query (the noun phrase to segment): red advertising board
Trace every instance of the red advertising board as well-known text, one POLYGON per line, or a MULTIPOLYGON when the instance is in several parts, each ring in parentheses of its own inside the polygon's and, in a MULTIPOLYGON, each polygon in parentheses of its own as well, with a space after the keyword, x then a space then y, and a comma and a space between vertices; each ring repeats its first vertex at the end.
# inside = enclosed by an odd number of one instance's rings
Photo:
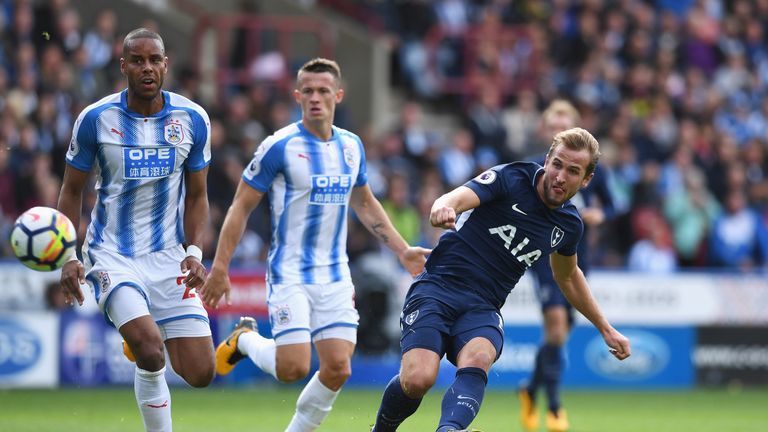
POLYGON ((209 309, 208 313, 212 315, 219 314, 244 315, 253 316, 257 318, 267 316, 265 272, 262 270, 232 270, 230 273, 231 291, 230 296, 230 303, 226 305, 223 300, 217 309, 209 309))

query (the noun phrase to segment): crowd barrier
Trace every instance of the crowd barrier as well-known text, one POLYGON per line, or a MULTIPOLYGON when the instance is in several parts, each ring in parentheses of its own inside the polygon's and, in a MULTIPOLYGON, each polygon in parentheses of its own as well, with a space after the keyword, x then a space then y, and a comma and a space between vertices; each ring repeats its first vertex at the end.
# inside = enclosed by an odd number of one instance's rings
MULTIPOLYGON (((632 342, 632 357, 622 363, 613 359, 596 330, 580 316, 567 345, 567 367, 563 384, 568 387, 626 389, 655 388, 687 388, 697 385, 768 384, 768 282, 760 275, 710 273, 684 273, 662 276, 610 271, 595 271, 590 276, 591 285, 607 316, 632 342)), ((84 307, 59 311, 43 311, 45 285, 59 278, 55 273, 36 273, 12 263, 0 265, 0 388, 33 387, 127 385, 133 382, 133 365, 123 356, 120 336, 89 301, 84 307)), ((529 375, 541 337, 540 314, 530 280, 525 277, 511 295, 502 311, 506 346, 490 372, 489 386, 499 388, 513 388, 529 375)), ((262 333, 269 336, 269 324, 264 306, 266 294, 263 271, 234 271, 232 305, 211 314, 211 328, 216 342, 228 334, 239 315, 246 313, 258 317, 262 333)), ((356 355, 349 386, 383 387, 397 371, 399 354, 395 350, 376 356, 356 355)), ((245 362, 229 376, 216 379, 222 385, 247 385, 273 383, 272 379, 245 362)), ((448 364, 441 369, 437 385, 444 386, 452 381, 454 369, 448 364)), ((169 381, 172 385, 183 383, 169 368, 169 381)))

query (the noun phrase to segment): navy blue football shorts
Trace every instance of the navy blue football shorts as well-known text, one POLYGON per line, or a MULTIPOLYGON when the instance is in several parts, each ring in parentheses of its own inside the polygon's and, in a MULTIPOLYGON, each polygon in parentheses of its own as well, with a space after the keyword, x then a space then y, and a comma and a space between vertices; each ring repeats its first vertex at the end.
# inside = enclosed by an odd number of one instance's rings
POLYGON ((452 291, 434 282, 427 280, 422 280, 414 283, 407 296, 401 318, 401 350, 403 354, 414 348, 421 348, 433 351, 441 357, 445 355, 454 366, 459 352, 473 338, 482 337, 490 341, 496 349, 496 360, 501 354, 504 340, 503 321, 498 309, 473 293, 452 291))

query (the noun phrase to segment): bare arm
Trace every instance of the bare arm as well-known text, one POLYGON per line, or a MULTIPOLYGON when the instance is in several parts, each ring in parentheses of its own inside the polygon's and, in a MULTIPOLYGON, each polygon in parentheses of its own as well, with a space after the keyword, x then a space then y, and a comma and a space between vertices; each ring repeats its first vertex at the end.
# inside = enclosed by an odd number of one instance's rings
POLYGON ((230 285, 228 275, 228 271, 232 256, 243 234, 249 216, 262 200, 264 193, 257 190, 248 185, 241 179, 231 206, 229 207, 220 232, 216 251, 210 274, 199 292, 204 303, 208 306, 213 308, 217 307, 222 295, 224 295, 227 303, 229 302, 230 285))
POLYGON ((599 331, 615 357, 622 360, 630 356, 630 345, 629 340, 613 328, 603 315, 596 301, 592 295, 587 281, 583 273, 577 264, 577 255, 568 256, 552 253, 549 258, 554 277, 561 290, 570 303, 591 322, 599 331))
POLYGON ((452 191, 439 197, 434 203, 431 209, 430 218, 430 222, 433 226, 447 229, 451 229, 455 228, 456 215, 468 210, 475 208, 480 205, 480 200, 476 193, 471 189, 465 186, 460 186, 452 191))
POLYGON ((393 225, 380 203, 373 194, 368 185, 353 188, 350 202, 351 206, 366 229, 370 232, 395 253, 403 266, 414 276, 423 271, 425 260, 424 256, 429 254, 431 250, 418 247, 410 247, 393 225))
MULTIPOLYGON (((199 170, 186 172, 185 184, 186 188, 184 222, 185 237, 187 244, 201 247, 206 226, 209 219, 209 205, 207 195, 207 179, 208 167, 199 170)), ((183 274, 189 271, 184 281, 187 286, 194 288, 201 286, 206 276, 205 268, 197 258, 188 255, 181 263, 181 270, 183 274)))
MULTIPOLYGON (((77 169, 67 164, 65 167, 65 171, 57 205, 57 209, 69 218, 78 232, 82 207, 82 192, 88 177, 89 173, 77 169)), ((84 269, 82 263, 76 259, 63 264, 61 276, 61 283, 65 296, 65 300, 68 304, 72 304, 76 299, 81 306, 84 301, 84 297, 80 285, 85 283, 84 269)))

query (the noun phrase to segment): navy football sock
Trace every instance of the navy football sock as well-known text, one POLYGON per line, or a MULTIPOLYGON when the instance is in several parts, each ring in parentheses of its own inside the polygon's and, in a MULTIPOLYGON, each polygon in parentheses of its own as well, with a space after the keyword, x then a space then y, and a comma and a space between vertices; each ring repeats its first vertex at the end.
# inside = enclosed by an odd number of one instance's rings
POLYGON ((543 352, 547 345, 542 344, 539 348, 536 355, 535 359, 534 368, 529 382, 526 388, 530 396, 535 399, 536 393, 541 384, 544 382, 543 371, 543 352))
POLYGON ((418 409, 422 399, 412 399, 405 394, 400 383, 399 375, 395 375, 389 383, 384 392, 373 430, 373 432, 395 432, 398 426, 418 409))
POLYGON ((563 366, 562 347, 547 344, 542 347, 541 352, 541 374, 548 400, 548 406, 550 411, 555 412, 560 409, 560 395, 559 390, 563 366))
POLYGON ((466 428, 474 419, 478 413, 482 402, 487 381, 487 374, 482 368, 466 367, 457 370, 455 380, 451 387, 446 391, 442 403, 442 412, 440 421, 438 431, 449 430, 449 428, 462 429, 466 428))

